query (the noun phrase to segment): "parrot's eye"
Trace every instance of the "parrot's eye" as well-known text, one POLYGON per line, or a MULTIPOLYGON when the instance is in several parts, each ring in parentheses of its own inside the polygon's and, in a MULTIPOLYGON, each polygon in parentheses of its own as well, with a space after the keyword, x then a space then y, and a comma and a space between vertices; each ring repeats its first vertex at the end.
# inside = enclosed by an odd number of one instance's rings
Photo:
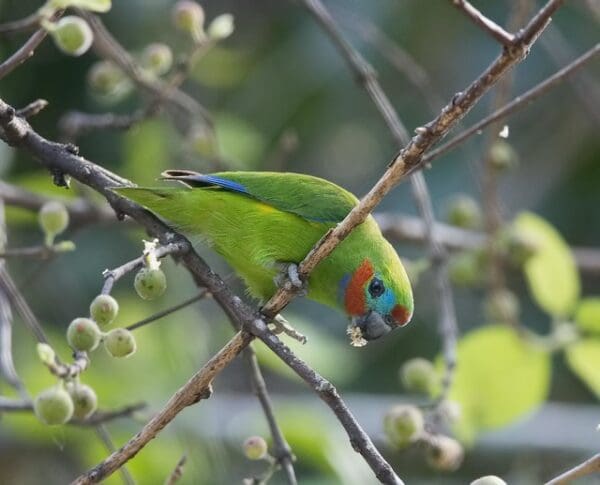
POLYGON ((369 286, 369 291, 370 295, 374 298, 376 298, 382 295, 385 291, 385 287, 383 283, 380 279, 376 278, 373 278, 369 286))

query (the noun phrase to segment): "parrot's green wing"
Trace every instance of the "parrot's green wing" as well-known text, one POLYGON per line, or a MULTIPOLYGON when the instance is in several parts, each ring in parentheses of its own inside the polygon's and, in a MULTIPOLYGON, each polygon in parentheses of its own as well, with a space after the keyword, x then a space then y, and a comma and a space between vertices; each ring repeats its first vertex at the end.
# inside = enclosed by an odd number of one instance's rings
POLYGON ((207 175, 180 170, 170 170, 163 173, 163 178, 178 180, 192 187, 229 191, 245 195, 260 201, 282 211, 293 213, 310 221, 329 223, 341 222, 358 202, 357 198, 348 191, 328 181, 312 176, 293 173, 261 172, 221 172, 207 175))

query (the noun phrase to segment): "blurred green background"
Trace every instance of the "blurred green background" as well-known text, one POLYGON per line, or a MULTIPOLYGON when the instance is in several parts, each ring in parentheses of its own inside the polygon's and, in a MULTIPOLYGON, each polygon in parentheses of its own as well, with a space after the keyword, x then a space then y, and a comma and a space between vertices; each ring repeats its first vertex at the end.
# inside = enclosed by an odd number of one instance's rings
MULTIPOLYGON (((208 19, 226 11, 235 15, 235 33, 198 62, 184 88, 214 114, 219 150, 229 168, 297 171, 327 178, 361 196, 379 177, 397 149, 368 97, 356 84, 328 39, 298 2, 225 0, 203 2, 208 19)), ((562 354, 554 356, 548 402, 538 411, 503 429, 482 433, 468 451, 463 466, 455 473, 440 473, 427 467, 421 450, 395 451, 383 440, 382 416, 391 404, 416 399, 404 393, 397 377, 401 363, 414 356, 435 359, 440 349, 432 278, 426 273, 415 288, 416 314, 410 326, 360 350, 346 344, 344 316, 306 300, 295 300, 284 313, 309 340, 308 346, 291 346, 345 395, 351 408, 406 483, 465 483, 483 474, 498 474, 511 483, 539 483, 600 448, 597 398, 567 367, 562 354)), ((596 60, 570 82, 564 83, 509 119, 511 144, 519 156, 520 166, 500 178, 500 196, 506 220, 525 209, 541 214, 574 246, 600 247, 600 219, 599 64, 596 60)), ((444 0, 379 0, 375 2, 339 1, 327 2, 348 37, 377 69, 382 84, 409 130, 430 120, 435 111, 479 74, 498 53, 498 46, 444 0), (364 42, 348 13, 367 19, 414 57, 428 75, 433 92, 426 97, 383 57, 380 47, 364 42)), ((138 353, 126 360, 114 360, 98 349, 82 380, 96 388, 103 410, 144 400, 149 406, 133 419, 120 419, 107 427, 120 447, 167 398, 232 335, 228 321, 212 301, 207 300, 137 331, 138 353)), ((265 420, 253 395, 242 360, 219 375, 212 398, 186 410, 127 466, 139 483, 162 483, 184 453, 189 457, 182 483, 240 483, 241 478, 262 472, 264 465, 245 459, 240 444, 251 434, 269 435, 265 420)), ((140 254, 144 233, 131 225, 115 224, 70 230, 65 236, 77 244, 77 250, 43 265, 33 261, 10 261, 8 267, 63 358, 69 355, 63 331, 73 318, 87 314, 89 302, 101 289, 103 269, 115 267, 140 254)), ((301 484, 372 483, 375 479, 354 452, 334 416, 305 385, 256 343, 277 415, 298 460, 296 465, 301 484)), ((107 455, 93 429, 65 426, 49 429, 27 414, 3 414, 0 423, 0 484, 65 483, 107 455)), ((50 140, 59 138, 58 119, 69 110, 128 113, 145 103, 137 93, 113 105, 100 101, 86 86, 86 72, 98 58, 91 51, 80 58, 66 57, 47 39, 33 58, 0 82, 0 97, 18 108, 39 97, 51 103, 31 124, 50 140)), ((178 167, 204 171, 213 169, 209 161, 193 155, 184 134, 163 114, 123 132, 102 131, 78 139, 82 155, 138 183, 152 183, 161 170, 178 167)), ((598 22, 584 1, 571 1, 555 17, 552 26, 515 73, 514 94, 527 90, 598 41, 598 22)), ((164 42, 183 54, 187 40, 170 26, 170 2, 165 0, 119 0, 103 18, 110 31, 133 54, 151 42, 164 42)), ((438 218, 443 218, 447 201, 458 191, 480 198, 479 167, 484 137, 475 137, 433 164, 426 174, 438 218)), ((196 290, 186 272, 169 261, 164 264, 170 285, 163 299, 143 303, 133 291, 131 276, 118 283, 114 293, 122 306, 118 325, 127 325, 193 295, 196 290)), ((50 176, 26 155, 0 144, 0 174, 5 181, 42 194, 66 197, 73 195, 53 186, 50 176)), ((16 367, 32 395, 54 382, 35 356, 35 343, 16 317, 14 333, 16 367)), ((43 239, 33 213, 8 207, 8 246, 38 245, 43 239)), ((456 288, 455 297, 461 334, 483 324, 481 290, 456 288)), ((521 275, 511 273, 510 286, 519 295, 526 327, 545 332, 550 320, 532 301, 521 275)), ((404 183, 385 198, 379 210, 405 214, 416 214, 408 185, 404 183)), ((42 3, 31 0, 0 0, 0 21, 17 19, 35 11, 42 3)), ((473 2, 501 24, 505 22, 512 1, 473 2)), ((582 273, 582 294, 600 295, 600 273, 582 273)), ((222 277, 231 274, 224 262, 200 245, 198 251, 222 277)), ((490 96, 486 96, 464 122, 465 127, 490 112, 490 96)), ((397 242, 399 255, 413 259, 427 254, 421 246, 397 242)), ((23 43, 24 36, 0 40, 0 58, 5 58, 23 43)), ((244 287, 233 278, 231 284, 241 296, 244 287)), ((2 382, 0 394, 13 395, 2 382)), ((284 483, 279 472, 271 483, 284 483)), ((106 483, 120 483, 117 474, 106 483)))

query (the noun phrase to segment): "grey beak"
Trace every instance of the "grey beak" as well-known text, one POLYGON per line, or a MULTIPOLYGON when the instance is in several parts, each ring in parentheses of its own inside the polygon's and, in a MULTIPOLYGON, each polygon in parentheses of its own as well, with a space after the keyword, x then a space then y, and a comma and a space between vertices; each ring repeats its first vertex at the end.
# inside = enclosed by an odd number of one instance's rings
POLYGON ((363 338, 368 341, 377 339, 390 332, 393 329, 386 323, 384 319, 379 313, 371 311, 367 314, 359 317, 353 317, 352 321, 353 325, 357 327, 361 330, 363 338))

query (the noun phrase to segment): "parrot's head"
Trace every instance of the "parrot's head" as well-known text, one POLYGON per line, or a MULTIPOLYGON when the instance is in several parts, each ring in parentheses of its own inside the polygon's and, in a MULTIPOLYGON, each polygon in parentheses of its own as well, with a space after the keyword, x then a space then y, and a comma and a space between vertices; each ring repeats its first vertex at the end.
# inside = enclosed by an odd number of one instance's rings
POLYGON ((406 325, 411 319, 413 312, 413 299, 411 286, 405 271, 398 257, 394 251, 392 256, 380 262, 369 259, 364 259, 353 273, 347 275, 341 284, 343 292, 345 310, 351 318, 353 327, 360 328, 364 340, 375 340, 396 328, 406 325))

